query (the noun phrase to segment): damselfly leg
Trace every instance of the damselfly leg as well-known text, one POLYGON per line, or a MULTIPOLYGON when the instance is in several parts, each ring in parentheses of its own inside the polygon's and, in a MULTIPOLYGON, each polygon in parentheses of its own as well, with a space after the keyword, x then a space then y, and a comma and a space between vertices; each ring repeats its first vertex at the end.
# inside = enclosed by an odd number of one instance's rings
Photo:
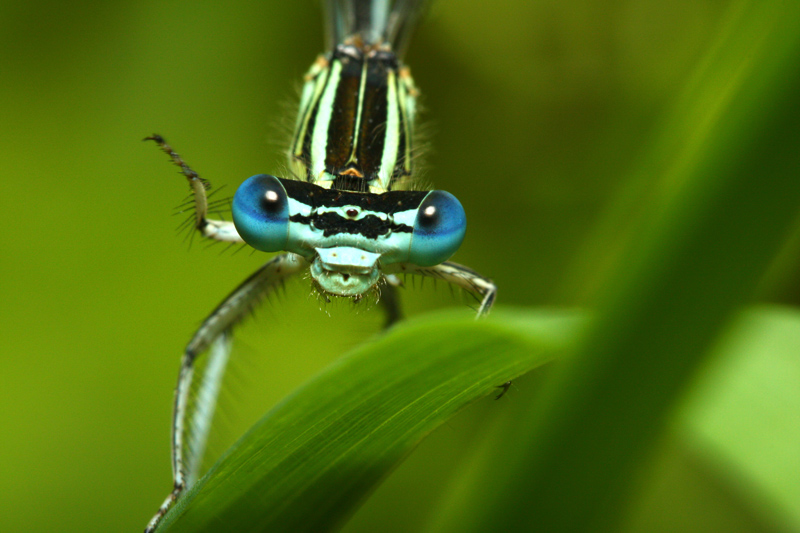
POLYGON ((156 133, 144 139, 154 141, 171 159, 174 164, 181 168, 181 172, 188 180, 192 193, 195 211, 195 228, 205 237, 216 241, 234 243, 245 243, 237 232, 233 222, 220 220, 208 219, 209 204, 207 191, 210 186, 208 182, 202 178, 193 170, 183 160, 161 136, 156 133))
POLYGON ((477 317, 484 315, 490 310, 496 297, 497 287, 491 280, 460 264, 448 261, 431 267, 422 267, 408 263, 395 265, 390 272, 420 275, 441 280, 464 289, 478 299, 479 305, 477 312, 477 317))

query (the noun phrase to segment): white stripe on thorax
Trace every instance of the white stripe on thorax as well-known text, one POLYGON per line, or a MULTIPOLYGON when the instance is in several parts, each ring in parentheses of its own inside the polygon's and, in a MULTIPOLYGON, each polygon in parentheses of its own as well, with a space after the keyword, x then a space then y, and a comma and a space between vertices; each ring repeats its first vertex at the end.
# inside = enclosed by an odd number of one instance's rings
POLYGON ((313 182, 318 182, 322 174, 325 170, 325 166, 328 132, 333 112, 333 105, 341 77, 342 64, 340 60, 336 60, 332 63, 330 72, 326 86, 319 103, 312 137, 311 150, 311 159, 310 164, 313 182))
POLYGON ((399 123, 399 107, 396 86, 396 75, 395 71, 388 71, 387 87, 387 112, 384 143, 379 172, 379 180, 380 184, 384 190, 388 190, 397 160, 400 134, 399 123))

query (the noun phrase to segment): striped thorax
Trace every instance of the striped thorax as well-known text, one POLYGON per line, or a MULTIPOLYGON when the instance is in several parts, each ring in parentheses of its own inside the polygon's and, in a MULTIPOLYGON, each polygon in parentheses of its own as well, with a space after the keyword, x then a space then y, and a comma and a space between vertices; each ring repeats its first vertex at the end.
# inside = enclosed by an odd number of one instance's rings
POLYGON ((398 58, 386 45, 364 45, 359 38, 353 38, 337 46, 327 58, 321 57, 312 67, 307 76, 301 99, 300 110, 290 158, 296 176, 326 188, 378 193, 394 189, 406 189, 411 171, 411 140, 416 91, 408 69, 400 66, 398 58))

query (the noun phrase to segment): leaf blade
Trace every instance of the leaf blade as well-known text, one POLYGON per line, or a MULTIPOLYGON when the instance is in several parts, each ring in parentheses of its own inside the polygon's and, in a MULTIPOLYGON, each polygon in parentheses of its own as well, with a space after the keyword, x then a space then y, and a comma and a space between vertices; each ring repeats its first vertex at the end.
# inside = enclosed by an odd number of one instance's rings
POLYGON ((273 409, 225 454, 218 464, 183 497, 163 521, 160 532, 193 532, 217 530, 221 527, 238 531, 322 531, 337 527, 424 436, 464 406, 494 391, 496 386, 550 360, 568 347, 582 320, 575 313, 499 311, 487 320, 464 319, 463 314, 441 313, 405 323, 386 336, 341 359, 273 409))

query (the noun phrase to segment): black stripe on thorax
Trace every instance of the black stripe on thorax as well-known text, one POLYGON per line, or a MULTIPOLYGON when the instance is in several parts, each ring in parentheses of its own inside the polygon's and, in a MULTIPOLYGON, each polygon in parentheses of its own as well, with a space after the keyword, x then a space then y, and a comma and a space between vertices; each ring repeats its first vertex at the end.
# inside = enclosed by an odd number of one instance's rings
POLYGON ((355 138, 355 131, 357 115, 361 104, 359 100, 364 61, 363 55, 359 49, 353 46, 339 45, 334 51, 332 59, 332 65, 337 62, 341 63, 341 69, 333 105, 331 120, 328 127, 325 164, 326 170, 335 175, 346 167, 351 155, 355 138))
POLYGON ((358 139, 355 156, 361 168, 363 175, 368 179, 377 178, 377 174, 380 169, 385 145, 386 137, 389 133, 387 129, 389 83, 394 83, 396 88, 397 78, 389 79, 389 72, 397 72, 397 58, 391 52, 376 52, 368 57, 365 71, 366 79, 366 89, 360 103, 361 109, 360 129, 357 133, 358 139))

